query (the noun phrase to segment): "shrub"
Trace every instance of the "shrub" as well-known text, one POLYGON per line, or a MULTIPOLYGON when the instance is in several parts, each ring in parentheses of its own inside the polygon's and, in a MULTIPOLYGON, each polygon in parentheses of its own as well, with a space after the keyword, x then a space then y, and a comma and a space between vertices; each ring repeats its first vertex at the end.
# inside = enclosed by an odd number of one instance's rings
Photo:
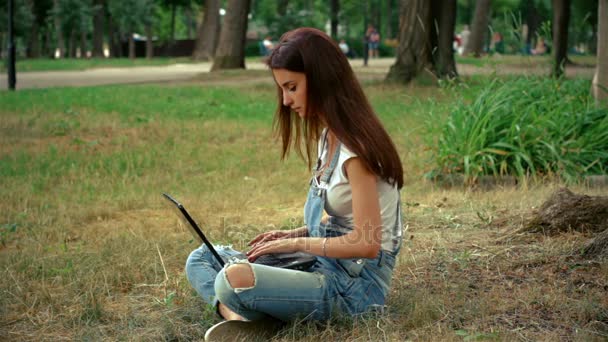
POLYGON ((567 181, 575 181, 583 175, 607 173, 608 167, 608 109, 595 107, 589 93, 590 83, 586 80, 559 80, 539 77, 511 79, 506 81, 494 80, 485 85, 470 105, 461 97, 442 127, 434 157, 438 167, 430 174, 463 174, 468 181, 482 175, 512 175, 520 177, 530 175, 555 175, 567 181))

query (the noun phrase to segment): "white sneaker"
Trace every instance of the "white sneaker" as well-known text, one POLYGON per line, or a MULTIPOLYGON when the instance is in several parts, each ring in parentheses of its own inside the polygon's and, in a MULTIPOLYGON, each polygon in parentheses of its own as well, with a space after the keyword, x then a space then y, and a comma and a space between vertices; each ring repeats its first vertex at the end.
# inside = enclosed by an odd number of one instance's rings
POLYGON ((271 339, 283 325, 280 321, 272 319, 265 319, 253 321, 231 320, 223 321, 214 325, 205 332, 204 341, 209 342, 221 342, 250 341, 267 341, 271 339))

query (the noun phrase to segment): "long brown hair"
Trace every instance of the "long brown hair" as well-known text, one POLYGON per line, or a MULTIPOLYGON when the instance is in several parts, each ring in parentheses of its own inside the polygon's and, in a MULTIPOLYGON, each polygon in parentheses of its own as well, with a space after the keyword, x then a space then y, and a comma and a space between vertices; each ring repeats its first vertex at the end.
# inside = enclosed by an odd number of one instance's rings
POLYGON ((403 168, 394 144, 374 112, 352 70, 346 57, 335 42, 323 32, 313 28, 298 28, 284 34, 266 61, 267 65, 272 69, 283 69, 306 74, 307 94, 306 112, 302 121, 289 106, 283 106, 281 89, 278 87, 278 106, 274 123, 275 133, 282 139, 282 158, 286 157, 292 145, 303 158, 302 145, 305 144, 306 158, 310 168, 312 164, 311 154, 320 136, 323 125, 327 126, 336 137, 359 157, 368 169, 391 184, 397 184, 398 188, 403 187, 403 168))

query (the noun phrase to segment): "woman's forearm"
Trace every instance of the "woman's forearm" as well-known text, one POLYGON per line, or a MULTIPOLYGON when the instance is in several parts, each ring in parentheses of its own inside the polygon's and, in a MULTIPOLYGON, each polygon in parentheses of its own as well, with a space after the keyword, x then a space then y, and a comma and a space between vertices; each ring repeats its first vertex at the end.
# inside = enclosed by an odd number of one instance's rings
POLYGON ((339 237, 301 237, 296 240, 297 249, 301 251, 315 255, 333 258, 375 258, 380 249, 380 240, 375 240, 367 241, 350 233, 339 237))
POLYGON ((308 231, 306 226, 305 226, 291 230, 289 234, 289 238, 307 237, 308 235, 308 231))

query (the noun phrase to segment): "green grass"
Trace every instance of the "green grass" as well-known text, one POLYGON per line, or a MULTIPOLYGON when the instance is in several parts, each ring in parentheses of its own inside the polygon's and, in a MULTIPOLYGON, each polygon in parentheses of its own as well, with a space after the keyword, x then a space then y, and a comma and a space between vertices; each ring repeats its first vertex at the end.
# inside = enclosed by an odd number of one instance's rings
MULTIPOLYGON (((309 174, 304 162, 293 156, 281 163, 280 149, 271 132, 276 90, 269 85, 212 87, 203 84, 186 86, 147 85, 28 90, 0 93, 0 306, 0 340, 197 340, 217 319, 192 290, 182 271, 189 252, 197 246, 159 194, 168 191, 183 202, 215 241, 245 248, 245 242, 262 230, 300 223, 309 174)), ((443 123, 462 97, 473 100, 483 91, 487 80, 467 81, 453 88, 387 86, 372 82, 364 87, 395 142, 402 158, 406 180, 402 195, 408 231, 394 276, 388 315, 321 325, 293 324, 279 333, 276 341, 357 340, 479 340, 548 339, 588 340, 606 338, 608 268, 605 262, 581 262, 575 253, 589 236, 574 232, 554 237, 521 236, 504 241, 505 232, 519 227, 523 217, 549 194, 555 185, 531 185, 527 188, 501 188, 484 193, 440 188, 423 177, 433 166, 430 142, 438 140, 438 131, 428 133, 425 129, 429 117, 443 123)), ((579 187, 573 189, 596 195, 604 190, 579 187)))
MULTIPOLYGON (((132 59, 126 58, 107 58, 71 59, 67 58, 63 59, 48 59, 44 58, 36 59, 18 59, 16 65, 17 72, 42 71, 73 71, 97 68, 131 67, 138 66, 158 66, 169 65, 179 63, 192 63, 193 61, 187 57, 174 58, 162 57, 156 57, 150 60, 143 58, 132 59)), ((0 72, 7 73, 6 63, 0 64, 0 72)))
MULTIPOLYGON (((475 179, 481 175, 513 175, 519 177, 553 175, 569 181, 580 181, 584 175, 606 174, 608 167, 608 108, 595 108, 594 101, 589 92, 590 84, 589 80, 556 80, 545 78, 524 78, 506 80, 495 80, 485 85, 472 102, 462 98, 451 110, 451 115, 441 127, 442 132, 436 148, 437 174, 462 174, 468 179, 475 179)), ((431 117, 431 130, 437 130, 437 122, 431 117)))

